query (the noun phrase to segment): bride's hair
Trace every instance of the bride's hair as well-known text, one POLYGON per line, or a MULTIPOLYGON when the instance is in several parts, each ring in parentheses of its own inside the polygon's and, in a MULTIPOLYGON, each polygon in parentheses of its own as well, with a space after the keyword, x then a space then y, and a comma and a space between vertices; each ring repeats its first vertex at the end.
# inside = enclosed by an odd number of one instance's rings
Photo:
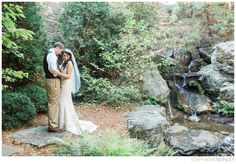
POLYGON ((63 55, 65 53, 69 55, 70 58, 66 61, 63 62, 62 67, 64 70, 66 66, 69 61, 71 61, 73 65, 72 56, 72 54, 70 52, 64 51, 63 50, 63 55))

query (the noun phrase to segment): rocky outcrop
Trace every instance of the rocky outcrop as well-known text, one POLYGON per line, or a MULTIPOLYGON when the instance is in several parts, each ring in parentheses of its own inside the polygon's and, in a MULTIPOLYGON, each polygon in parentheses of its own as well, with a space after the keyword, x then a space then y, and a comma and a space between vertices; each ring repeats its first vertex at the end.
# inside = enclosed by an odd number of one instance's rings
POLYGON ((170 82, 168 83, 171 89, 171 95, 170 93, 171 102, 174 106, 182 110, 190 115, 195 113, 196 111, 196 114, 207 113, 212 112, 211 100, 206 96, 202 94, 193 93, 188 91, 179 85, 170 82))
POLYGON ((234 134, 229 134, 231 135, 226 136, 220 146, 219 151, 217 155, 222 156, 234 156, 234 134))
POLYGON ((160 101, 161 102, 167 102, 168 97, 170 92, 167 84, 165 80, 163 79, 158 70, 151 72, 147 72, 144 76, 144 82, 143 86, 144 90, 146 90, 150 96, 154 96, 158 98, 160 101))
POLYGON ((137 111, 128 113, 127 115, 127 119, 128 129, 131 137, 133 137, 148 140, 152 146, 156 147, 161 143, 162 143, 166 133, 170 125, 169 124, 166 117, 165 108, 159 105, 146 105, 137 108, 137 111))
POLYGON ((233 78, 228 75, 224 74, 225 73, 220 72, 217 64, 211 64, 204 67, 199 71, 196 73, 198 73, 200 77, 199 76, 199 81, 202 82, 203 85, 205 90, 208 92, 212 99, 214 99, 219 96, 220 92, 220 90, 225 82, 232 82, 233 78))
POLYGON ((232 102, 234 102, 234 85, 233 83, 225 82, 227 83, 223 83, 221 90, 220 88, 220 93, 218 99, 221 100, 226 100, 232 102))
POLYGON ((171 147, 181 155, 192 155, 196 154, 201 155, 211 155, 218 151, 221 142, 224 138, 224 135, 220 133, 216 132, 212 132, 203 130, 190 129, 186 127, 179 124, 175 123, 169 130, 167 134, 166 141, 171 147))
POLYGON ((234 64, 234 41, 227 41, 229 42, 224 42, 220 43, 215 46, 217 48, 216 57, 216 61, 219 63, 227 63, 229 65, 233 66, 234 64))
POLYGON ((62 9, 63 4, 60 2, 40 2, 42 14, 45 21, 46 29, 48 30, 46 30, 48 34, 49 37, 53 37, 53 33, 54 34, 56 30, 56 26, 58 22, 58 19, 63 8, 62 9))

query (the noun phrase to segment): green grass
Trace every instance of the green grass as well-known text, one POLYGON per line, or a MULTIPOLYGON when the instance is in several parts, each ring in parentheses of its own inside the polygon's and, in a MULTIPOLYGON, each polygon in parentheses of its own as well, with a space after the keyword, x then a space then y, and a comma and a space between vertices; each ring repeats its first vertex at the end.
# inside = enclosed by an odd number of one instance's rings
POLYGON ((172 151, 168 148, 165 148, 161 150, 159 148, 159 150, 155 148, 150 148, 146 141, 133 138, 126 137, 122 137, 116 134, 112 131, 98 135, 98 134, 91 135, 87 134, 83 134, 83 136, 80 136, 78 141, 68 141, 63 145, 62 149, 57 152, 56 155, 63 156, 154 156, 169 155, 173 155, 172 151))

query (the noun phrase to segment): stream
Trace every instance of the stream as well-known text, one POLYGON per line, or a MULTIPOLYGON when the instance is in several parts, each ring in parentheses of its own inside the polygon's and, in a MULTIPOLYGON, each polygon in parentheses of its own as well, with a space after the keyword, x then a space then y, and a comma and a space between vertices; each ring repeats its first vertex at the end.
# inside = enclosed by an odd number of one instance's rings
MULTIPOLYGON (((187 78, 188 74, 194 74, 191 69, 196 59, 192 59, 187 67, 188 68, 187 73, 181 73, 183 74, 178 73, 174 74, 172 80, 168 79, 169 87, 170 85, 170 80, 172 84, 171 91, 172 92, 178 92, 176 93, 182 95, 185 97, 187 105, 191 114, 187 114, 187 113, 180 110, 175 107, 176 103, 171 96, 169 98, 167 106, 168 106, 168 112, 167 112, 172 124, 177 123, 192 129, 195 129, 211 131, 223 133, 223 134, 234 133, 234 119, 232 118, 227 122, 221 121, 221 123, 218 122, 212 119, 210 119, 214 114, 211 112, 204 113, 198 114, 197 110, 195 109, 194 104, 196 100, 197 91, 192 91, 192 90, 188 88, 187 78), (176 79, 177 77, 178 75, 178 80, 176 79)), ((212 64, 217 63, 216 58, 217 48, 213 48, 215 49, 211 55, 211 62, 212 64)), ((218 115, 219 118, 223 117, 224 120, 224 116, 222 116, 218 115)), ((211 106, 213 105, 210 102, 211 106)))

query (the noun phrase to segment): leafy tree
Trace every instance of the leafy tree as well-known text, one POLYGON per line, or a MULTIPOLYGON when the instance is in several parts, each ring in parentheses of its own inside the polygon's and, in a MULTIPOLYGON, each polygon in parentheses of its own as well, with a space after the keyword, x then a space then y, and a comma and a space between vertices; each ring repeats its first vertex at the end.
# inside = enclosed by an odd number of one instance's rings
POLYGON ((8 85, 14 88, 14 84, 24 83, 28 83, 30 81, 35 81, 43 75, 41 66, 43 57, 44 54, 49 42, 46 36, 42 16, 41 16, 39 4, 35 3, 4 3, 3 6, 3 82, 5 90, 8 86, 8 85), (27 29, 31 29, 33 31, 25 30, 27 29), (24 79, 25 76, 28 79, 24 79), (24 7, 24 13, 23 9, 24 7))
POLYGON ((75 2, 71 3, 65 3, 63 12, 58 25, 56 39, 62 40, 68 48, 72 49, 77 59, 82 76, 82 86, 79 95, 87 99, 94 99, 98 101, 119 103, 113 100, 117 99, 120 102, 129 100, 135 98, 140 89, 136 83, 142 81, 142 74, 149 66, 152 62, 147 52, 153 39, 149 31, 151 27, 150 24, 150 17, 145 16, 144 12, 138 13, 138 9, 147 9, 146 4, 134 4, 126 5, 118 3, 86 3, 75 2), (131 94, 127 94, 126 90, 130 90, 131 94))
POLYGON ((21 50, 25 55, 24 59, 20 59, 17 64, 21 69, 29 73, 29 77, 27 81, 25 81, 26 83, 31 82, 37 82, 42 79, 43 74, 43 69, 42 65, 43 61, 43 58, 46 52, 46 51, 50 45, 50 42, 47 36, 45 29, 44 21, 42 15, 41 11, 41 7, 38 3, 32 2, 30 3, 27 2, 23 3, 19 3, 19 5, 23 6, 24 10, 24 14, 27 19, 20 19, 18 23, 17 23, 20 27, 29 29, 33 31, 35 35, 33 40, 31 40, 26 44, 22 42, 19 42, 19 44, 22 48, 22 50, 21 50))
POLYGON ((26 78, 28 77, 28 73, 23 71, 19 69, 17 65, 14 65, 13 61, 17 60, 21 58, 24 58, 24 54, 22 53, 21 48, 16 41, 20 41, 25 43, 29 40, 33 40, 33 32, 17 26, 17 21, 22 18, 25 18, 23 11, 21 6, 11 3, 3 3, 2 8, 3 13, 2 14, 2 41, 3 39, 2 48, 2 55, 3 63, 2 61, 3 72, 2 76, 3 80, 3 89, 7 88, 13 83, 20 80, 21 79, 26 78), (6 59, 11 59, 11 63, 10 61, 6 59))

